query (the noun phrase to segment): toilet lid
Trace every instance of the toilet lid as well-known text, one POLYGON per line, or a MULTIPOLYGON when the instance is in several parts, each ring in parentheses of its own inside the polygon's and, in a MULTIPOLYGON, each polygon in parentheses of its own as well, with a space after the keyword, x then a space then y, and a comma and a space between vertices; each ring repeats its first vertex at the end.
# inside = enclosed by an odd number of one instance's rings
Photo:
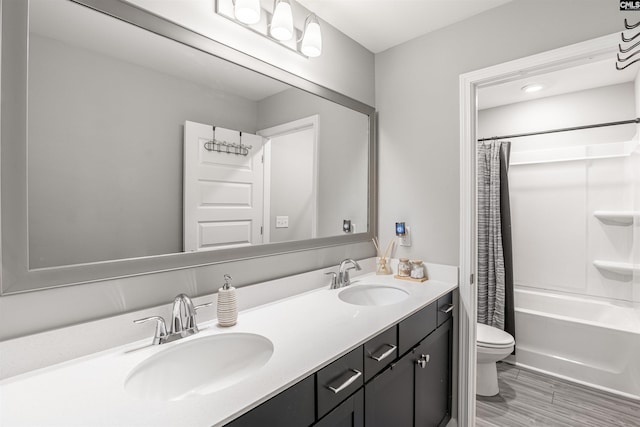
POLYGON ((509 346, 514 344, 514 338, 508 333, 504 331, 494 327, 489 326, 484 324, 478 323, 477 326, 477 343, 488 346, 509 346))

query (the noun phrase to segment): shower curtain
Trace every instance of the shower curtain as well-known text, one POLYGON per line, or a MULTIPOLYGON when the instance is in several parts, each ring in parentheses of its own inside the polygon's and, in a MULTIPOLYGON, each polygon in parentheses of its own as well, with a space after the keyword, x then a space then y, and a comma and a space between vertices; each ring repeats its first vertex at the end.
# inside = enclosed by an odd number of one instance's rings
POLYGON ((509 160, 510 142, 493 141, 481 143, 478 147, 478 301, 478 322, 505 330, 515 337, 512 248, 508 180, 507 176, 509 160))

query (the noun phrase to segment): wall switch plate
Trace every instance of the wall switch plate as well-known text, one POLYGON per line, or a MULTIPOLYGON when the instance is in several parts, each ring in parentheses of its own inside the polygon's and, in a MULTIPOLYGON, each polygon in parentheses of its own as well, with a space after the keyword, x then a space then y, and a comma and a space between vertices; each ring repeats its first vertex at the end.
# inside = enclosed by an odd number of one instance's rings
POLYGON ((405 235, 403 236, 399 236, 398 238, 398 242, 399 246, 411 246, 411 231, 409 226, 405 226, 405 235))
POLYGON ((276 216, 276 228, 288 228, 289 218, 288 216, 276 216))

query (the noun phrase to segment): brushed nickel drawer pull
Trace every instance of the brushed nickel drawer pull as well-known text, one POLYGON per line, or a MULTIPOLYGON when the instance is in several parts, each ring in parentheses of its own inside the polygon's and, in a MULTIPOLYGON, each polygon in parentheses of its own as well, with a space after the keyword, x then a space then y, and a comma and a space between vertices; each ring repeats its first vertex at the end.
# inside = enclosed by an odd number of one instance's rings
POLYGON ((394 353, 397 348, 397 346, 396 345, 386 344, 385 342, 384 346, 388 346, 390 348, 379 356, 372 355, 374 354, 369 355, 370 358, 378 362, 379 362, 386 358, 392 354, 394 353))
POLYGON ((449 304, 449 305, 445 310, 444 308, 440 310, 443 313, 447 314, 451 312, 454 308, 454 306, 453 304, 449 304))
POLYGON ((350 377, 343 383, 340 386, 336 387, 331 386, 327 386, 328 389, 332 391, 336 394, 340 392, 356 381, 361 375, 362 377, 362 372, 359 371, 355 369, 349 369, 355 374, 350 377))

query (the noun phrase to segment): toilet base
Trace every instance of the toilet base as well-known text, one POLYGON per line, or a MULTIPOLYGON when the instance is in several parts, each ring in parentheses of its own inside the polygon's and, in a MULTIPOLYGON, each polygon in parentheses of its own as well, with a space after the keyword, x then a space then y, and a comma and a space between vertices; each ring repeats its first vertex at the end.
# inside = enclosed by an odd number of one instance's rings
POLYGON ((476 380, 476 394, 482 396, 494 396, 499 393, 498 380, 496 362, 492 362, 488 363, 477 363, 476 380))

